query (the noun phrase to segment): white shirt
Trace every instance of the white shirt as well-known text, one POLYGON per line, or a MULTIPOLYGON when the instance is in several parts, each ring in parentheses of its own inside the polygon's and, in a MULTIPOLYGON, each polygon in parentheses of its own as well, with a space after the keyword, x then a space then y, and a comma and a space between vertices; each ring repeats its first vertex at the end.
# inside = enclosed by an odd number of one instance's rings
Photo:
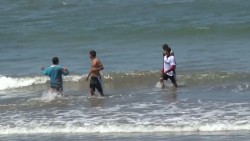
MULTIPOLYGON (((171 66, 176 65, 176 64, 174 56, 168 56, 170 57, 165 56, 164 59, 164 72, 169 70, 171 67, 171 66)), ((173 73, 175 72, 171 71, 167 73, 167 75, 172 76, 175 74, 173 73)))

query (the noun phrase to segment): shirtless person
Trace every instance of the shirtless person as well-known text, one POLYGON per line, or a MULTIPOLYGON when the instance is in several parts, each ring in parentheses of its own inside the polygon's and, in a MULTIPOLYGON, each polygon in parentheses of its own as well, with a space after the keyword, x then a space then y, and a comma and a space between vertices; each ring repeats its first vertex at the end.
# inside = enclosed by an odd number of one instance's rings
POLYGON ((103 96, 104 96, 103 92, 102 83, 102 79, 100 73, 100 71, 104 69, 103 65, 102 64, 98 58, 96 58, 96 51, 92 50, 89 52, 89 56, 91 60, 91 67, 87 77, 86 78, 87 82, 89 78, 91 75, 90 86, 89 84, 90 90, 91 97, 92 96, 96 95, 94 94, 96 88, 102 97, 103 96))

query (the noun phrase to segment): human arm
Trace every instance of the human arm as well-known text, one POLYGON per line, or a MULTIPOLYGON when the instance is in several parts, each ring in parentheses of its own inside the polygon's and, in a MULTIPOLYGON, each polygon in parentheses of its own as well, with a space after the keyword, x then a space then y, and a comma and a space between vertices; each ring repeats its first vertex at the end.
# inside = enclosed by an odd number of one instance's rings
POLYGON ((89 78, 92 72, 91 70, 90 70, 85 80, 88 81, 89 78))
POLYGON ((88 73, 87 77, 85 79, 87 82, 92 73, 93 72, 92 67, 91 68, 88 73))
POLYGON ((177 65, 173 65, 170 67, 171 68, 164 72, 167 73, 168 73, 175 70, 176 66, 177 65))
POLYGON ((46 68, 43 66, 42 65, 41 70, 43 75, 49 75, 49 68, 44 69, 46 68))
POLYGON ((65 67, 63 67, 62 70, 62 74, 64 75, 68 75, 69 73, 68 69, 65 67))
POLYGON ((160 71, 161 74, 164 74, 164 69, 163 67, 160 71))

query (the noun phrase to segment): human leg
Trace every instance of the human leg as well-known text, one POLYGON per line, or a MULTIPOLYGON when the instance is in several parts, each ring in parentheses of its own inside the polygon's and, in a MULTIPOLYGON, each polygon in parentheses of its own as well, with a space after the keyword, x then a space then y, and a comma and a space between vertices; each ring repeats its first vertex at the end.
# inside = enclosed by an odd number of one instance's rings
POLYGON ((177 87, 178 87, 175 76, 169 76, 169 78, 174 86, 177 87))
POLYGON ((89 88, 89 89, 91 96, 94 96, 95 94, 95 81, 93 77, 91 77, 89 88))
POLYGON ((96 83, 96 87, 101 96, 104 96, 103 92, 102 83, 102 78, 100 77, 99 76, 96 83))

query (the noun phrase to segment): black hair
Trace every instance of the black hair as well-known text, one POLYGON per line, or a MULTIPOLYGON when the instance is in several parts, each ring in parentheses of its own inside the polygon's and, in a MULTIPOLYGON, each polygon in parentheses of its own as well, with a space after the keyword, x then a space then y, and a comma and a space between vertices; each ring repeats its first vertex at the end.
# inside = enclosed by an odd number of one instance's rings
POLYGON ((96 57, 96 51, 92 50, 88 53, 93 57, 96 57))
POLYGON ((162 49, 170 53, 171 52, 171 48, 167 45, 169 44, 163 44, 162 48, 164 48, 162 49))
POLYGON ((52 62, 54 65, 58 65, 59 63, 59 58, 57 57, 53 57, 52 62))

